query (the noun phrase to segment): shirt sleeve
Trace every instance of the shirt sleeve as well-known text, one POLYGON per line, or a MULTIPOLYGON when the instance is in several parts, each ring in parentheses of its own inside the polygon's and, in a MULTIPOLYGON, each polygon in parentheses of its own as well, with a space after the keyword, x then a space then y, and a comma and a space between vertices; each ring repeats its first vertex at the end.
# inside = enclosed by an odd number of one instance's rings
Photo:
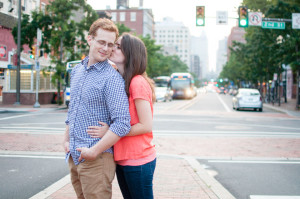
MULTIPOLYGON (((69 106, 67 114, 67 119, 66 117, 65 124, 68 125, 69 125, 69 117, 71 110, 71 100, 70 98, 69 106)), ((77 66, 77 67, 76 66, 72 69, 71 74, 70 80, 69 84, 71 85, 72 78, 76 70, 76 68, 81 67, 78 65, 77 66)))
POLYGON ((133 100, 138 99, 142 99, 150 102, 152 101, 151 97, 152 98, 151 88, 149 84, 145 78, 139 75, 140 76, 135 76, 132 80, 130 86, 130 91, 133 100))
POLYGON ((109 129, 116 134, 121 137, 125 136, 126 135, 130 132, 131 125, 130 124, 130 120, 129 105, 128 98, 125 91, 125 86, 123 78, 117 72, 108 79, 108 80, 105 87, 105 94, 106 102, 108 109, 109 110, 112 122, 109 129))

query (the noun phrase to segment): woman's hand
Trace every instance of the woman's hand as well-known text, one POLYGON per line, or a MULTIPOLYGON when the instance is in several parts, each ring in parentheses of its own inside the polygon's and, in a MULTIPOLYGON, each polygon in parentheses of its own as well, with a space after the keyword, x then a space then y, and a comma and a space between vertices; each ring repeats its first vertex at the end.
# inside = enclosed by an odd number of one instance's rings
POLYGON ((102 138, 105 134, 109 128, 109 127, 106 123, 98 121, 100 122, 97 122, 103 126, 89 126, 87 130, 87 133, 93 138, 102 138))

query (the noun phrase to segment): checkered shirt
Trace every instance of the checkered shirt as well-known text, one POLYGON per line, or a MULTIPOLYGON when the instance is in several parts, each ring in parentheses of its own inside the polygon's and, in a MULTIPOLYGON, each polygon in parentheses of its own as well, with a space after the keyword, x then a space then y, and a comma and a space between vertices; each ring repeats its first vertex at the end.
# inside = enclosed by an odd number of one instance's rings
MULTIPOLYGON (((73 68, 71 75, 71 96, 67 118, 65 122, 69 126, 70 148, 70 152, 75 164, 79 164, 78 160, 80 153, 75 148, 85 147, 89 148, 96 144, 101 138, 92 138, 87 133, 88 126, 101 126, 98 122, 99 120, 108 124, 110 130, 119 136, 122 137, 129 133, 131 127, 130 124, 130 119, 128 98, 125 91, 124 80, 118 72, 106 61, 96 63, 88 68, 87 66, 89 58, 87 56, 84 60, 73 68)), ((113 153, 113 149, 109 148, 105 152, 113 153)))

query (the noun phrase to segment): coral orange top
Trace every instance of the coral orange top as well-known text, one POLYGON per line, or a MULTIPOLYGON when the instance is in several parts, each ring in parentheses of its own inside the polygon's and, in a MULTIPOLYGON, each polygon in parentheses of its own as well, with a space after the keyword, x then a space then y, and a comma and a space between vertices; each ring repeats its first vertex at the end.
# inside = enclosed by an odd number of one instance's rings
MULTIPOLYGON (((133 136, 126 136, 121 138, 114 146, 114 157, 115 161, 131 160, 135 160, 144 158, 148 156, 152 157, 155 153, 155 147, 152 143, 153 137, 153 133, 149 132, 141 135, 133 136)), ((130 84, 129 91, 130 95, 129 100, 129 108, 131 119, 131 126, 139 122, 139 120, 137 112, 134 101, 136 99, 141 99, 149 101, 151 106, 152 116, 153 116, 152 92, 149 84, 145 78, 140 75, 136 75, 138 76, 133 77, 130 84)))

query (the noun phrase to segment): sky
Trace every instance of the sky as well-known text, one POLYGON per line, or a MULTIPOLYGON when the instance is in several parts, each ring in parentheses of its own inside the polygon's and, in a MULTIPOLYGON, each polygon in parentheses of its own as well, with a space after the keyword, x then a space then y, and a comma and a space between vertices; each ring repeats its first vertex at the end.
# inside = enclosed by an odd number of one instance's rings
MULTIPOLYGON (((181 22, 188 27, 192 36, 200 36, 204 30, 208 38, 208 44, 209 48, 208 51, 209 56, 210 70, 215 70, 216 58, 216 53, 218 46, 218 41, 223 39, 229 35, 232 27, 236 25, 238 16, 237 12, 238 8, 241 4, 242 0, 143 0, 143 7, 146 9, 151 9, 154 17, 154 21, 157 22, 162 21, 164 17, 171 17, 175 21, 181 22), (196 13, 196 6, 205 6, 205 27, 198 27, 195 25, 196 13), (228 11, 228 25, 216 25, 216 11, 228 11)), ((94 10, 101 9, 106 9, 109 5, 111 9, 116 9, 116 4, 117 0, 87 0, 94 10)), ((129 7, 138 7, 139 4, 139 0, 129 0, 129 7)))

